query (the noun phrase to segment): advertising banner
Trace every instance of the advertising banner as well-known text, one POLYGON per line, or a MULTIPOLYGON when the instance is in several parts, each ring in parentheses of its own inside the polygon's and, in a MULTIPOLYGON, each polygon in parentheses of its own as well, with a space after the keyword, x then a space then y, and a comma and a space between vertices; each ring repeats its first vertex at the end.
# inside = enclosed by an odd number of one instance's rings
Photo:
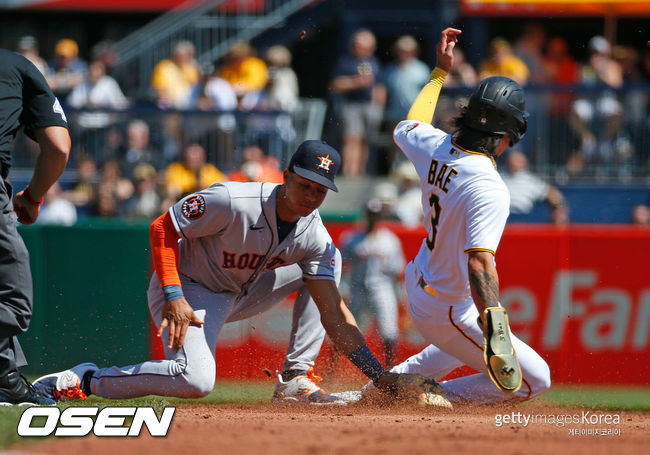
POLYGON ((646 0, 592 0, 587 2, 583 0, 461 0, 461 10, 464 15, 471 16, 561 16, 579 17, 584 16, 646 16, 650 14, 650 3, 646 0))
MULTIPOLYGON (((650 375, 650 283, 647 259, 650 255, 650 230, 631 226, 574 225, 567 228, 543 225, 510 225, 506 229, 496 255, 497 269, 499 273, 501 302, 508 309, 512 330, 535 349, 550 364, 553 381, 559 383, 647 385, 647 379, 650 375)), ((289 337, 292 303, 291 298, 267 312, 248 320, 226 324, 220 334, 217 350, 217 377, 264 379, 266 370, 272 372, 281 367, 289 337)), ((327 339, 317 362, 317 369, 330 376, 363 378, 348 361, 332 349, 327 339)), ((400 313, 400 336, 397 352, 398 362, 426 346, 410 322, 404 295, 400 313)), ((400 237, 408 261, 415 256, 425 235, 424 229, 410 230, 398 224, 389 227, 400 237)), ((370 346, 382 361, 382 348, 374 323, 362 319, 359 323, 369 340, 370 346)), ((337 246, 341 237, 355 225, 346 223, 328 223, 327 227, 337 246)), ((160 340, 152 336, 152 351, 161 359, 160 340)), ((466 373, 467 368, 454 374, 466 373)))

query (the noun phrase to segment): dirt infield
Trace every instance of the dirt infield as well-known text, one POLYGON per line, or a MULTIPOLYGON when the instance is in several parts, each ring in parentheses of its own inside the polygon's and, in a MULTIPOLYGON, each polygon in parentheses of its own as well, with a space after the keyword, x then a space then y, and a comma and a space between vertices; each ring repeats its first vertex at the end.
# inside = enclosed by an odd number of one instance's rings
POLYGON ((468 407, 451 411, 410 407, 370 408, 357 405, 344 407, 281 407, 266 405, 184 405, 178 407, 167 438, 153 438, 148 435, 137 438, 103 438, 91 437, 67 439, 52 439, 40 444, 13 448, 13 450, 57 454, 83 453, 102 454, 179 453, 192 455, 214 453, 233 455, 246 454, 282 455, 291 454, 410 454, 490 453, 519 454, 629 454, 646 453, 650 443, 650 413, 611 412, 561 408, 541 405, 503 408, 468 407), (497 424, 504 414, 521 422, 497 424), (530 421, 524 426, 526 415, 530 421), (558 424, 559 419, 569 423, 558 424))

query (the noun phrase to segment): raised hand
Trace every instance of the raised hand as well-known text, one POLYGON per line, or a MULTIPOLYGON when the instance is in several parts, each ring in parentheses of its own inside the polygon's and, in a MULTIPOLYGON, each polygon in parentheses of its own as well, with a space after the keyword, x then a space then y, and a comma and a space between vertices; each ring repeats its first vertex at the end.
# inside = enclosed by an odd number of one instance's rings
POLYGON ((437 66, 445 71, 449 72, 453 66, 454 61, 453 50, 457 42, 458 42, 457 35, 461 33, 461 30, 449 27, 442 31, 440 40, 437 45, 436 49, 437 57, 437 66))

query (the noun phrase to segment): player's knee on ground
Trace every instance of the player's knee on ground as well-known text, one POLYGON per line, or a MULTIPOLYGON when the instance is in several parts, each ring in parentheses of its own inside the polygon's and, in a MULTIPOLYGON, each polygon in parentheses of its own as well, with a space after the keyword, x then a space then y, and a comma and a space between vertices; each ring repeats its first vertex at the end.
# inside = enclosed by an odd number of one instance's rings
POLYGON ((174 360, 170 365, 170 371, 179 382, 175 382, 174 389, 171 395, 181 398, 200 398, 209 394, 214 388, 216 374, 214 361, 189 361, 182 358, 174 360))
POLYGON ((207 396, 213 390, 215 382, 215 368, 213 364, 211 368, 204 368, 194 369, 189 372, 184 373, 182 376, 185 382, 181 390, 182 398, 199 398, 207 396))

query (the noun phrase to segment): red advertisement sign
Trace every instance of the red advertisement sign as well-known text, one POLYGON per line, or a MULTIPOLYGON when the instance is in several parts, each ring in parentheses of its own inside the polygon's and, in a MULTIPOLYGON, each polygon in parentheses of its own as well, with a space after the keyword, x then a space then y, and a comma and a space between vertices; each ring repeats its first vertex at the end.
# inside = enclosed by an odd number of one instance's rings
MULTIPOLYGON (((650 230, 624 226, 574 226, 566 227, 519 225, 507 227, 496 256, 501 288, 501 302, 508 308, 512 330, 534 348, 550 365, 553 382, 560 383, 647 385, 650 375, 650 268, 645 261, 650 255, 650 230)), ((268 312, 249 320, 226 324, 221 332, 216 353, 218 378, 265 378, 264 370, 273 371, 281 367, 288 340, 291 321, 291 301, 286 301, 268 312)), ((316 368, 328 376, 363 378, 348 361, 335 353, 326 340, 316 368)), ((401 361, 424 347, 423 340, 411 325, 407 312, 402 305, 400 317, 401 334, 396 356, 401 361)), ((407 258, 415 256, 425 235, 423 230, 409 230, 399 225, 390 225, 400 238, 407 258)), ((379 355, 382 351, 375 327, 370 324, 361 326, 368 338, 371 349, 379 355)), ((354 226, 350 224, 329 223, 328 228, 336 244, 342 234, 354 226)), ((158 340, 153 340, 152 347, 157 359, 162 355, 158 340)))
POLYGON ((650 269, 645 261, 650 249, 650 230, 631 227, 597 227, 585 226, 564 230, 545 227, 529 228, 522 226, 508 229, 497 256, 502 284, 501 300, 509 310, 512 328, 539 352, 550 364, 554 381, 569 383, 647 384, 650 371, 650 281, 647 274, 650 269))
POLYGON ((593 0, 589 1, 579 0, 461 0, 461 10, 464 15, 471 16, 549 16, 569 16, 573 17, 592 16, 606 16, 610 15, 623 16, 645 16, 650 14, 650 3, 645 0, 593 0))

